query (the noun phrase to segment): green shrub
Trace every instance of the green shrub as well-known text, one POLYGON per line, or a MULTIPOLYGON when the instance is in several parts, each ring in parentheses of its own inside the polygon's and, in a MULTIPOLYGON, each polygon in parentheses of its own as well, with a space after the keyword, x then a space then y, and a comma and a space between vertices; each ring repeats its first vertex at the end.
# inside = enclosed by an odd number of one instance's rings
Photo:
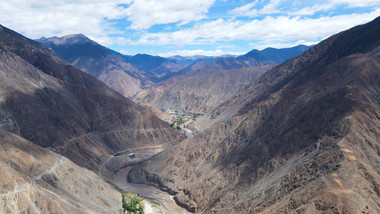
POLYGON ((137 197, 132 193, 128 193, 129 196, 131 196, 130 202, 126 202, 126 200, 124 194, 122 194, 122 204, 124 213, 126 211, 128 212, 126 213, 137 214, 143 214, 143 207, 142 203, 141 203, 143 199, 139 197, 137 197))
POLYGON ((151 200, 151 204, 152 203, 160 206, 161 204, 158 202, 151 200))

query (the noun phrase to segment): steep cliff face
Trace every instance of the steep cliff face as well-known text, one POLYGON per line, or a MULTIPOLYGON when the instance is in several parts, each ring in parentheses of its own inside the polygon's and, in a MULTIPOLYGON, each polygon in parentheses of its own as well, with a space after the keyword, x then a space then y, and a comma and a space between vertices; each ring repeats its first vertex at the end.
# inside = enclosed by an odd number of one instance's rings
POLYGON ((184 140, 179 144, 132 169, 128 176, 129 181, 154 185, 175 195, 175 200, 189 210, 203 213, 380 213, 380 143, 380 102, 378 98, 380 94, 380 17, 368 24, 359 26, 331 37, 302 54, 268 71, 250 85, 212 111, 199 122, 210 129, 193 138, 184 140))
POLYGON ((122 207, 121 200, 121 194, 111 185, 106 182, 94 173, 86 169, 79 167, 66 158, 46 149, 44 149, 18 136, 0 129, 0 141, 1 145, 0 156, 0 212, 3 213, 88 213, 116 213, 120 212, 122 207))
POLYGON ((107 160, 113 154, 125 149, 155 145, 168 145, 178 141, 182 137, 165 123, 151 113, 145 108, 136 104, 108 87, 104 83, 68 64, 50 49, 36 42, 30 40, 2 26, 0 30, 0 85, 1 89, 0 104, 0 128, 12 132, 38 145, 49 148, 69 158, 78 164, 93 170, 98 170, 103 161, 107 160))

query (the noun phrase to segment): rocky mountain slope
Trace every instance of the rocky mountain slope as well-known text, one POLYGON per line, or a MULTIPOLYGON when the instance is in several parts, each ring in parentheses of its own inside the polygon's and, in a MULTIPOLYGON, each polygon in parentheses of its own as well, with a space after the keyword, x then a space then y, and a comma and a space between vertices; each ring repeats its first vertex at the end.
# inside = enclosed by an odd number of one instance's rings
POLYGON ((136 101, 154 106, 160 109, 167 109, 167 108, 200 113, 205 113, 228 99, 238 91, 258 77, 273 66, 262 66, 260 67, 246 68, 220 71, 206 75, 195 76, 184 81, 180 81, 162 89, 156 89, 156 91, 151 91, 141 100, 135 99, 136 101))
POLYGON ((150 86, 151 82, 147 77, 129 62, 126 60, 125 56, 102 46, 81 34, 70 35, 59 38, 58 37, 46 38, 42 38, 37 41, 51 48, 69 63, 99 79, 115 90, 127 97, 132 96, 146 86, 150 86))
POLYGON ((157 56, 153 56, 145 54, 140 54, 133 56, 129 56, 123 55, 105 47, 93 41, 81 34, 64 36, 60 38, 56 37, 38 39, 37 41, 51 48, 67 61, 78 68, 92 75, 102 81, 115 90, 127 97, 131 97, 143 88, 149 87, 152 83, 156 83, 163 80, 162 77, 171 73, 177 72, 185 67, 172 60, 157 56))
POLYGON ((310 47, 301 45, 295 47, 282 49, 268 48, 261 51, 253 50, 246 54, 238 57, 222 57, 209 61, 204 59, 196 62, 176 73, 172 73, 166 76, 167 80, 139 92, 132 98, 136 102, 151 105, 161 109, 164 108, 178 109, 178 110, 204 113, 215 107, 226 100, 240 89, 251 82, 262 73, 269 69, 268 65, 284 62, 290 58, 299 55, 310 47), (247 69, 247 68, 259 67, 256 69, 247 69))
POLYGON ((331 37, 298 56, 268 71, 231 99, 223 103, 209 114, 202 122, 214 125, 196 137, 187 139, 132 169, 128 176, 129 181, 154 185, 175 195, 175 201, 189 210, 200 213, 380 213, 380 100, 380 17, 369 23, 356 27, 331 37))
POLYGON ((0 141, 1 145, 0 156, 0 213, 28 213, 32 214, 47 213, 120 213, 122 206, 120 192, 93 172, 83 168, 79 167, 68 159, 53 152, 42 148, 18 136, 0 129, 0 141))
MULTIPOLYGON (((38 43, 28 39, 4 27, 0 27, 0 128, 18 135, 40 146, 48 148, 67 157, 75 163, 93 170, 98 171, 102 164, 114 154, 123 150, 141 147, 162 145, 164 147, 178 141, 182 137, 164 122, 155 116, 146 108, 138 105, 108 87, 102 82, 70 65, 50 49, 38 43)), ((103 168, 103 172, 107 175, 107 168, 103 168)))

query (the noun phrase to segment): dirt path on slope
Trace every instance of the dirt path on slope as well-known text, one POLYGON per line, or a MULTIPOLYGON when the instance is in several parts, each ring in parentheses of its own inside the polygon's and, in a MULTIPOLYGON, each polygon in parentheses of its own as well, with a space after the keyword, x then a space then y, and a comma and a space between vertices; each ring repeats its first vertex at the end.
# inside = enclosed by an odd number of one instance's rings
POLYGON ((0 197, 5 197, 19 193, 21 193, 27 191, 31 189, 35 186, 35 181, 39 179, 44 175, 49 174, 56 170, 57 168, 65 163, 65 160, 63 156, 62 157, 56 160, 53 166, 53 167, 46 171, 34 177, 30 180, 30 185, 28 186, 24 184, 23 184, 21 189, 6 193, 5 194, 1 194, 0 197), (26 186, 28 187, 25 187, 26 186))

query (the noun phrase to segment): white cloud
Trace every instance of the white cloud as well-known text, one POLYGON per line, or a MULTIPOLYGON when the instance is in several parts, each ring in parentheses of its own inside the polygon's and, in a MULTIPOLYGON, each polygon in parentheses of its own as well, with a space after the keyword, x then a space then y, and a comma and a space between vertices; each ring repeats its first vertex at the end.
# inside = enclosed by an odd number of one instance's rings
POLYGON ((214 4, 215 0, 162 0, 158 1, 154 0, 135 0, 126 10, 127 19, 132 22, 130 28, 136 30, 147 29, 154 25, 159 24, 177 23, 184 24, 188 23, 192 21, 197 21, 206 18, 206 14, 209 8, 214 4))
POLYGON ((316 13, 317 12, 323 11, 327 11, 335 7, 337 5, 329 3, 325 3, 323 4, 316 4, 311 7, 307 7, 297 10, 299 9, 292 11, 288 12, 288 14, 293 15, 312 15, 316 13))
MULTIPOLYGON (((274 13, 293 15, 312 15, 320 11, 327 11, 335 8, 338 6, 343 5, 351 8, 362 7, 369 7, 377 5, 380 5, 380 0, 330 0, 314 1, 315 3, 313 6, 300 8, 298 7, 293 7, 292 9, 284 10, 278 8, 281 3, 286 3, 290 4, 289 0, 269 0, 271 1, 260 9, 256 8, 258 1, 259 0, 255 0, 255 1, 233 9, 229 13, 239 17, 240 16, 255 17, 259 15, 268 14, 276 14, 274 13)), ((293 2, 293 6, 298 5, 293 2)))
POLYGON ((10 1, 2 1, 0 9, 0 23, 29 37, 36 38, 43 36, 63 36, 69 34, 82 33, 90 37, 103 37, 110 33, 117 32, 110 23, 104 20, 119 19, 125 16, 125 8, 117 5, 122 4, 128 4, 132 0, 116 0, 112 1, 96 0, 89 1, 87 0, 59 0, 55 1, 49 0, 12 0, 10 1))
POLYGON ((239 52, 224 52, 224 51, 220 49, 209 51, 199 49, 197 50, 179 50, 165 53, 161 53, 157 55, 164 57, 168 57, 177 55, 184 56, 193 56, 197 55, 210 56, 220 56, 228 54, 235 55, 241 55, 245 53, 239 52))
POLYGON ((98 36, 96 35, 94 36, 89 36, 90 39, 97 42, 98 43, 103 45, 104 46, 109 46, 113 44, 126 45, 133 44, 133 41, 127 38, 119 36, 120 37, 110 37, 106 35, 102 35, 98 36))
POLYGON ((258 2, 258 0, 256 0, 252 2, 242 6, 236 8, 230 11, 229 13, 233 14, 236 16, 243 16, 254 17, 263 14, 269 14, 280 13, 280 10, 277 8, 280 3, 284 1, 285 0, 270 0, 268 4, 264 5, 265 6, 260 9, 254 8, 257 4, 258 2))
POLYGON ((337 4, 346 4, 350 7, 367 7, 371 6, 378 5, 380 4, 380 0, 331 0, 329 1, 333 4, 339 5, 337 4))
POLYGON ((380 0, 330 0, 328 1, 323 1, 323 3, 317 3, 310 7, 306 7, 301 9, 297 9, 288 13, 288 14, 293 15, 312 15, 316 13, 316 12, 332 10, 340 5, 345 5, 351 8, 360 7, 370 7, 376 5, 380 5, 380 0))
POLYGON ((121 52, 119 53, 126 55, 128 54, 128 51, 126 50, 121 50, 117 52, 121 52))
POLYGON ((284 48, 293 47, 299 45, 305 45, 309 46, 317 44, 319 42, 318 40, 312 41, 299 40, 295 42, 279 41, 267 40, 269 41, 262 41, 255 43, 250 43, 249 45, 254 49, 262 50, 269 47, 276 48, 284 48))
POLYGON ((238 7, 234 9, 231 11, 229 12, 237 16, 244 16, 253 17, 258 15, 258 11, 255 9, 251 9, 257 4, 258 0, 255 1, 250 3, 249 3, 240 7, 238 7))
POLYGON ((260 10, 260 14, 269 14, 278 13, 280 12, 277 7, 278 7, 279 4, 283 1, 285 0, 269 0, 271 1, 260 10))
POLYGON ((31 38, 38 38, 42 36, 62 36, 70 34, 82 33, 101 44, 107 46, 112 44, 123 45, 171 45, 179 47, 190 44, 206 44, 220 42, 224 44, 235 40, 256 41, 263 41, 267 44, 280 45, 287 41, 316 41, 358 24, 367 22, 380 15, 380 9, 375 10, 380 4, 380 0, 318 0, 309 7, 301 7, 300 1, 282 0, 252 0, 247 4, 229 11, 236 17, 223 16, 218 14, 215 18, 208 10, 218 0, 113 0, 109 1, 99 0, 0 0, 0 23, 31 38), (372 7, 374 11, 365 13, 329 16, 314 18, 305 15, 312 15, 319 11, 327 12, 342 5, 346 7, 372 7), (147 33, 146 29, 158 24, 173 24, 183 25, 175 31, 176 27, 164 26, 165 31, 154 33, 147 33), (125 19, 130 20, 131 26, 119 27, 125 24, 125 19), (276 13, 276 17, 272 17, 267 14, 276 13), (239 16, 248 16, 252 19, 241 18, 239 16), (251 18, 260 15, 260 19, 251 18), (114 38, 114 33, 121 36, 114 38), (191 24, 183 26, 186 22, 191 24), (261 4, 267 2, 265 6, 261 4))
POLYGON ((70 34, 82 33, 101 44, 106 46, 113 44, 131 44, 131 40, 124 38, 112 38, 108 35, 122 33, 113 26, 118 20, 127 19, 132 22, 130 28, 135 29, 146 29, 156 24, 178 23, 182 24, 194 21, 200 20, 206 17, 206 13, 215 0, 162 0, 158 1, 152 0, 114 0, 110 1, 98 0, 25 0, 14 0, 8 1, 2 0, 0 10, 0 23, 28 37, 33 38, 56 36, 62 36, 70 34))
POLYGON ((162 45, 172 44, 176 44, 180 46, 187 44, 201 43, 208 42, 219 41, 222 39, 228 40, 230 39, 235 39, 234 34, 239 34, 239 32, 235 32, 239 25, 239 21, 230 22, 224 21, 222 18, 217 20, 208 22, 201 24, 197 24, 190 28, 185 29, 173 32, 165 33, 149 33, 145 34, 138 40, 136 44, 162 45))
POLYGON ((180 45, 209 43, 219 41, 230 41, 238 39, 243 40, 279 40, 283 41, 298 40, 316 40, 324 38, 354 26, 368 22, 380 15, 380 8, 372 12, 360 14, 339 15, 335 16, 322 17, 314 19, 297 17, 281 16, 275 18, 268 16, 261 20, 253 20, 248 22, 236 21, 237 20, 228 21, 221 19, 200 24, 194 25, 193 27, 173 32, 157 33, 148 33, 143 35, 135 44, 161 45, 176 44, 180 45))

